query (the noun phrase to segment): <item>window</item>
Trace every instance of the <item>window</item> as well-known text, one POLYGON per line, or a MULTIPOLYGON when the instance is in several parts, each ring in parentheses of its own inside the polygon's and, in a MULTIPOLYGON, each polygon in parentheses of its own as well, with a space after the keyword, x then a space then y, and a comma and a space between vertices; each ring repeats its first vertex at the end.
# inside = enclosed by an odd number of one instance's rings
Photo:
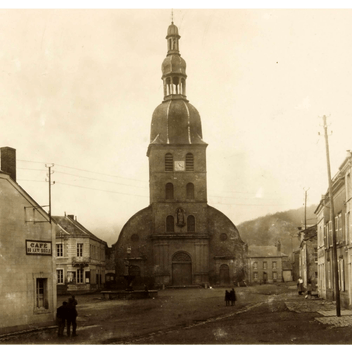
POLYGON ((77 282, 78 284, 83 283, 83 277, 84 269, 78 269, 77 272, 77 282))
POLYGON ((267 268, 267 262, 263 262, 263 269, 266 270, 267 268))
POLYGON ((195 232, 195 217, 193 215, 189 215, 187 218, 187 231, 190 232, 195 232))
POLYGON ((165 187, 165 198, 168 199, 174 199, 174 187, 172 183, 167 183, 165 187))
POLYGON ((339 283, 339 287, 341 291, 345 291, 345 283, 344 266, 344 261, 345 260, 341 259, 338 261, 338 265, 339 283))
POLYGON ((192 183, 188 183, 186 187, 186 195, 187 199, 194 199, 194 184, 192 183))
POLYGON ((64 283, 63 270, 64 269, 58 269, 57 272, 57 282, 58 284, 62 284, 64 283))
POLYGON ((47 289, 47 279, 43 278, 37 278, 36 281, 36 308, 44 309, 48 309, 47 289))
POLYGON ((256 279, 254 280, 258 279, 258 273, 257 272, 253 272, 253 279, 256 279))
POLYGON ((194 158, 192 153, 188 153, 187 155, 186 153, 186 171, 194 171, 194 158))
POLYGON ((61 244, 56 244, 57 253, 57 257, 62 257, 63 255, 63 245, 61 244))
POLYGON ((273 278, 273 280, 275 280, 276 282, 277 278, 277 272, 273 272, 272 274, 273 278))
POLYGON ((168 217, 167 215, 166 222, 166 232, 174 232, 174 217, 170 215, 168 217))
POLYGON ((274 261, 272 263, 272 269, 277 269, 277 263, 278 262, 274 261))
POLYGON ((258 262, 254 262, 253 265, 253 269, 256 270, 258 269, 258 262))
POLYGON ((81 243, 77 243, 77 257, 82 257, 83 255, 83 244, 81 243))
POLYGON ((165 171, 173 171, 173 155, 171 153, 167 153, 165 156, 165 171))

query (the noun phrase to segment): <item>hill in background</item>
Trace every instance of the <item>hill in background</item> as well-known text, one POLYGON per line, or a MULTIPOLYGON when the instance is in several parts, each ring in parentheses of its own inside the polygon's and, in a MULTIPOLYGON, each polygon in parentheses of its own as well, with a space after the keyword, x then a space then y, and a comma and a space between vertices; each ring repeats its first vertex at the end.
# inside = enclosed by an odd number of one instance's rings
MULTIPOLYGON (((250 246, 252 245, 263 246, 275 245, 279 239, 281 243, 281 252, 290 255, 294 249, 297 249, 299 245, 297 235, 299 231, 298 227, 304 228, 304 206, 302 208, 271 214, 248 221, 242 223, 237 226, 242 240, 250 246)), ((314 212, 316 208, 316 205, 312 205, 306 208, 307 227, 308 226, 316 224, 316 218, 314 212)))

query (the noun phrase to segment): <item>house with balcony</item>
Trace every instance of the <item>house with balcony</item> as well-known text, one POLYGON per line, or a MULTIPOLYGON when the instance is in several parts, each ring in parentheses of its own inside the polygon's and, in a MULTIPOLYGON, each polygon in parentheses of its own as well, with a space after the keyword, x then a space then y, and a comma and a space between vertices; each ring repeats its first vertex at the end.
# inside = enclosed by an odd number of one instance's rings
POLYGON ((105 269, 106 265, 105 254, 107 243, 93 234, 77 221, 74 215, 66 215, 62 216, 52 216, 58 226, 56 237, 56 245, 55 249, 56 253, 57 294, 64 294, 76 291, 94 291, 103 288, 105 283, 105 269))

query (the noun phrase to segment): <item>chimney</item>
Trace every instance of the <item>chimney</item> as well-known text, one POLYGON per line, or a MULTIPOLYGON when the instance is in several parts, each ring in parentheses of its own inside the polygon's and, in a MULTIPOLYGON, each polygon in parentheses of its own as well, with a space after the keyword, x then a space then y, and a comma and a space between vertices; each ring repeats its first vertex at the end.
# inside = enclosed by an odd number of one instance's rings
POLYGON ((281 243, 279 240, 277 243, 277 253, 280 254, 281 254, 281 243))
POLYGON ((67 215, 68 218, 72 220, 74 220, 74 215, 67 215))
POLYGON ((11 178, 15 181, 16 181, 16 149, 9 147, 1 147, 0 150, 0 169, 4 172, 10 175, 11 178))

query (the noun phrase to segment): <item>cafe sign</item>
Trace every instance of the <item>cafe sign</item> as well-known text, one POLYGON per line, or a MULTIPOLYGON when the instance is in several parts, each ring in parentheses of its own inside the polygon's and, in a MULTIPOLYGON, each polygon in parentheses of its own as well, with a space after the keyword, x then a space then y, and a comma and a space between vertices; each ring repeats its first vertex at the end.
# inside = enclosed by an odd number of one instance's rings
POLYGON ((52 254, 52 243, 49 241, 42 241, 26 240, 26 254, 29 255, 46 255, 51 256, 52 254))

